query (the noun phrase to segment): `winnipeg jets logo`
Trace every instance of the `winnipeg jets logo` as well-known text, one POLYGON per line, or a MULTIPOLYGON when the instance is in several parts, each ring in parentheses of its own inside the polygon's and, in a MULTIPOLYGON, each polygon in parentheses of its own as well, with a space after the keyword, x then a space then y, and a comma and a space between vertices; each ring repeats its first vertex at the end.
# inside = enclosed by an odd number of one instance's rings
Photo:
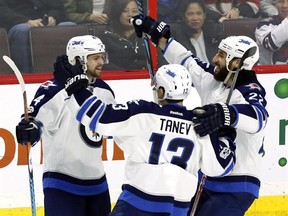
POLYGON ((47 89, 52 86, 57 86, 51 81, 49 80, 41 84, 41 88, 42 87, 45 89, 47 89))
POLYGON ((250 43, 252 42, 247 40, 241 39, 240 38, 239 43, 243 43, 248 45, 252 44, 250 43))
POLYGON ((93 131, 90 130, 89 127, 85 127, 84 125, 80 124, 79 125, 80 135, 85 143, 89 146, 93 148, 97 148, 101 147, 102 143, 102 135, 99 135, 97 132, 93 131))
POLYGON ((166 73, 168 75, 174 78, 175 78, 176 74, 172 71, 171 70, 167 70, 166 73))
POLYGON ((247 85, 245 85, 245 87, 249 87, 251 89, 259 89, 257 90, 261 91, 261 89, 259 85, 255 83, 251 83, 247 85))

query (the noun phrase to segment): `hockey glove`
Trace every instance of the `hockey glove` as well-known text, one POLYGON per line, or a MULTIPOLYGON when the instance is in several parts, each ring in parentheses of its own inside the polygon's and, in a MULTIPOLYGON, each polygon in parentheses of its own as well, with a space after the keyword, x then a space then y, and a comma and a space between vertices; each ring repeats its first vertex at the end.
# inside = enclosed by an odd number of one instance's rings
POLYGON ((61 85, 65 85, 66 82, 68 78, 70 78, 72 75, 71 69, 72 65, 69 63, 68 58, 66 55, 60 55, 62 56, 58 56, 55 63, 54 64, 54 77, 61 85))
POLYGON ((71 65, 68 61, 68 59, 66 55, 61 55, 63 56, 58 56, 55 64, 54 65, 54 73, 53 73, 55 78, 61 85, 65 85, 65 89, 66 91, 69 96, 81 89, 87 87, 88 83, 88 79, 85 73, 84 72, 81 64, 77 63, 75 65, 71 65))
POLYGON ((149 16, 139 15, 135 16, 134 16, 132 21, 135 29, 136 34, 139 38, 143 38, 142 37, 143 32, 146 33, 151 40, 154 46, 157 47, 159 43, 159 39, 162 37, 169 39, 171 34, 170 31, 170 26, 168 25, 164 22, 160 22, 156 20, 149 16))
POLYGON ((214 104, 211 104, 200 107, 193 109, 194 116, 192 120, 195 125, 194 128, 195 132, 201 136, 201 137, 211 133, 219 129, 220 127, 225 126, 230 126, 235 122, 236 118, 236 113, 233 107, 228 105, 224 103, 218 103, 214 104))
POLYGON ((43 124, 39 121, 37 120, 33 117, 29 117, 29 119, 27 122, 23 117, 22 119, 18 124, 16 127, 16 134, 17 142, 23 145, 26 145, 28 141, 29 142, 31 143, 32 147, 39 141, 41 137, 43 124))

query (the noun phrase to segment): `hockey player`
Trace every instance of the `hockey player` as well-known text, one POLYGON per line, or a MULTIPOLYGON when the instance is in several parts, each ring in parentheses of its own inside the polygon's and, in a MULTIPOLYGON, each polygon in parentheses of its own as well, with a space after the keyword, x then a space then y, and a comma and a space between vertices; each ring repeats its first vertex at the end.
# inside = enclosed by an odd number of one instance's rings
MULTIPOLYGON (((18 143, 25 144, 28 140, 34 145, 38 142, 42 131, 42 137, 44 160, 43 168, 44 172, 43 177, 44 201, 45 216, 61 216, 65 215, 74 216, 107 216, 111 210, 110 197, 102 160, 102 137, 98 134, 92 134, 88 128, 76 121, 75 116, 69 113, 67 100, 68 96, 62 83, 57 82, 57 80, 52 79, 43 83, 38 90, 29 108, 29 122, 21 121, 16 128, 17 139, 18 143)), ((104 45, 99 38, 89 35, 72 37, 67 45, 66 55, 61 56, 57 58, 57 62, 54 64, 55 70, 73 69, 72 65, 75 65, 85 71, 89 80, 88 85, 89 90, 107 103, 115 103, 114 94, 111 88, 100 78, 102 66, 108 61, 104 45)))
POLYGON ((198 208, 197 216, 205 216, 209 215, 218 216, 243 216, 255 199, 259 197, 260 179, 260 167, 263 151, 264 129, 266 125, 268 114, 266 109, 265 90, 257 79, 256 74, 252 69, 259 58, 259 50, 255 41, 248 37, 244 36, 233 36, 225 38, 220 42, 218 51, 213 58, 213 65, 203 62, 170 36, 170 28, 166 23, 157 21, 148 16, 137 16, 133 18, 133 23, 138 36, 141 37, 143 32, 149 35, 154 45, 160 47, 163 51, 163 55, 169 63, 178 63, 184 65, 190 73, 195 87, 201 98, 201 103, 206 106, 200 109, 206 110, 204 114, 198 113, 196 109, 194 110, 196 117, 194 122, 198 124, 194 129, 201 136, 208 134, 219 128, 225 129, 226 126, 231 126, 237 129, 236 146, 236 163, 232 172, 227 176, 220 178, 213 178, 208 175, 198 208), (244 54, 247 50, 251 51, 241 67, 233 93, 228 105, 226 103, 234 75, 240 63, 240 59, 245 57, 244 54))
MULTIPOLYGON (((193 113, 185 108, 182 103, 189 93, 191 88, 191 78, 185 67, 177 64, 161 66, 154 78, 154 92, 159 104, 142 100, 135 100, 122 104, 108 105, 85 89, 85 78, 81 72, 77 73, 67 72, 67 76, 59 80, 67 80, 66 89, 69 95, 73 94, 70 100, 70 110, 81 123, 104 135, 111 135, 116 139, 119 146, 127 155, 125 173, 126 180, 122 187, 123 190, 119 197, 115 207, 110 215, 115 216, 125 215, 150 216, 168 215, 177 216, 186 216, 190 205, 190 201, 196 190, 197 184, 197 171, 201 168, 205 174, 219 177, 230 172, 234 163, 234 150, 233 140, 235 136, 235 129, 224 133, 216 131, 209 136, 199 138, 194 131, 192 123, 193 113)), ((62 77, 64 73, 55 71, 55 77, 62 77)))

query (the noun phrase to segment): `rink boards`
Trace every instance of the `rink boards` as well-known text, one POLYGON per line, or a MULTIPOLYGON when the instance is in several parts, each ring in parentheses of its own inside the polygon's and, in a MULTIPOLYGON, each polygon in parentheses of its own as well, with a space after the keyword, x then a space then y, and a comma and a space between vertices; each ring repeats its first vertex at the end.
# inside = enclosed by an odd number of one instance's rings
MULTIPOLYGON (((253 216, 259 215, 264 216, 288 216, 288 165, 284 162, 288 155, 288 112, 287 114, 288 101, 287 96, 279 94, 279 83, 288 79, 288 73, 273 74, 259 75, 259 79, 266 89, 268 103, 267 108, 270 114, 265 141, 265 155, 263 159, 262 176, 262 185, 260 193, 260 197, 251 207, 246 215, 253 216)), ((0 99, 1 103, 0 110, 0 203, 0 216, 25 216, 31 215, 27 165, 23 165, 22 151, 20 146, 16 145, 15 128, 23 111, 22 97, 19 85, 0 85, 0 99)), ((112 202, 115 203, 120 192, 123 179, 123 173, 125 161, 118 150, 115 150, 115 144, 112 139, 106 141, 107 154, 104 163, 111 194, 112 202)), ((115 92, 117 101, 122 102, 132 99, 140 99, 152 100, 153 98, 149 79, 138 79, 136 80, 111 80, 107 81, 115 92), (134 90, 139 88, 139 92, 134 90)), ((40 145, 36 145, 33 150, 34 168, 34 176, 37 210, 37 215, 44 215, 43 210, 42 177, 42 161, 40 145)), ((199 98, 195 91, 193 91, 185 103, 190 109, 200 104, 199 98)), ((33 97, 35 92, 40 84, 28 84, 26 88, 29 102, 33 97)))

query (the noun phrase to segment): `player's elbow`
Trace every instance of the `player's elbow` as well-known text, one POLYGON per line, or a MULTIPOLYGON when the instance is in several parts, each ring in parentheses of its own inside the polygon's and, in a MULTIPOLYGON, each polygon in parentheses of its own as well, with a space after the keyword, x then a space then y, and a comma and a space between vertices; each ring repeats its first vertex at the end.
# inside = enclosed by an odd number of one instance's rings
POLYGON ((254 115, 249 115, 239 114, 238 119, 237 125, 235 125, 236 128, 251 134, 253 134, 257 133, 261 131, 266 127, 268 116, 268 112, 263 108, 257 106, 253 106, 254 111, 253 114, 254 115))

